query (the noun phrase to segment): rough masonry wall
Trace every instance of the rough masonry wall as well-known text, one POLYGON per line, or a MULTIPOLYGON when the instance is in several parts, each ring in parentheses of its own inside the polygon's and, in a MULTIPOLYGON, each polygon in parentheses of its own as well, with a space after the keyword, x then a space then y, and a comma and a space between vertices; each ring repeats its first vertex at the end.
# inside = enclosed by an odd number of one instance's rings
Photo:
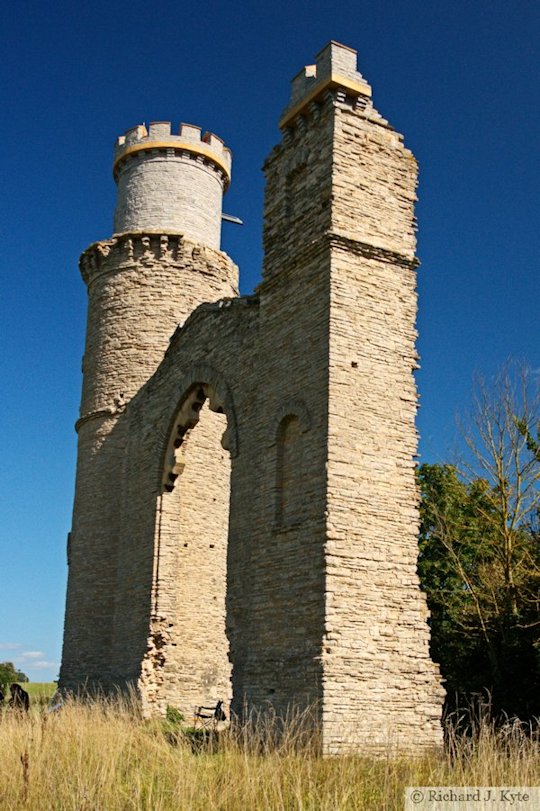
POLYGON ((416 396, 411 371, 414 361, 415 272, 409 267, 353 256, 347 251, 337 251, 334 260, 331 321, 328 487, 327 596, 324 670, 325 674, 325 744, 327 748, 385 746, 414 741, 415 747, 429 747, 441 742, 440 717, 442 694, 437 667, 430 661, 426 600, 420 589, 416 570, 418 515, 413 456, 416 452, 415 416, 416 396))
POLYGON ((403 147, 400 136, 385 127, 375 115, 344 103, 336 110, 333 231, 347 238, 335 237, 332 257, 330 304, 327 590, 326 633, 324 656, 324 746, 329 751, 360 747, 412 746, 417 750, 441 743, 440 713, 443 693, 437 667, 430 661, 426 600, 419 587, 417 572, 418 498, 414 475, 417 440, 415 425, 417 398, 412 369, 416 367, 415 337, 416 297, 414 205, 417 169, 411 153, 403 147))
POLYGON ((320 149, 321 143, 331 143, 333 127, 331 95, 327 94, 324 98, 311 105, 305 115, 284 133, 282 143, 275 147, 264 165, 266 178, 263 239, 264 251, 263 280, 269 281, 278 273, 286 284, 284 272, 295 258, 301 255, 302 249, 319 239, 330 226, 331 219, 331 200, 332 152, 320 149))
POLYGON ((334 192, 331 217, 332 231, 350 239, 360 241, 374 248, 380 247, 410 259, 414 259, 416 243, 414 204, 416 200, 417 163, 411 152, 403 146, 403 137, 392 129, 367 100, 359 101, 348 100, 341 103, 336 109, 333 149, 333 182, 334 192))
POLYGON ((259 362, 258 399, 259 407, 253 421, 257 431, 258 459, 251 476, 259 497, 249 536, 251 548, 249 575, 252 594, 243 626, 244 646, 242 692, 235 695, 235 705, 239 710, 244 699, 248 707, 263 712, 271 708, 280 716, 309 707, 316 708, 321 696, 320 647, 323 630, 324 591, 323 568, 326 425, 326 378, 327 350, 325 309, 328 301, 327 278, 318 274, 316 264, 298 262, 282 269, 287 275, 287 284, 261 288, 259 362))
POLYGON ((324 556, 326 477, 329 282, 327 250, 321 236, 328 226, 331 188, 331 150, 322 150, 319 143, 332 133, 332 104, 315 104, 310 113, 314 126, 303 121, 271 154, 265 168, 267 180, 264 235, 265 261, 260 296, 260 322, 258 395, 259 459, 253 476, 259 492, 258 510, 251 530, 253 555, 250 568, 253 596, 249 606, 250 623, 246 624, 243 692, 234 702, 246 699, 248 706, 260 710, 271 708, 280 716, 309 707, 317 712, 322 696, 321 648, 324 625, 324 556))
POLYGON ((119 531, 116 503, 119 473, 122 469, 126 437, 123 426, 115 415, 103 415, 83 424, 79 430, 77 475, 72 526, 68 542, 68 562, 69 568, 62 662, 60 673, 60 684, 63 689, 74 690, 97 687, 106 690, 112 686, 110 676, 110 652, 112 633, 111 617, 116 583, 116 548, 119 531))
POLYGON ((225 638, 225 563, 227 567, 227 602, 237 605, 245 598, 241 591, 251 576, 245 565, 245 548, 249 548, 254 492, 252 473, 257 454, 249 434, 254 402, 253 349, 256 343, 258 306, 256 300, 240 299, 199 308, 175 335, 161 367, 130 405, 130 429, 125 468, 130 471, 120 513, 124 531, 120 547, 123 574, 116 588, 114 668, 119 677, 140 685, 144 708, 164 710, 167 704, 178 707, 188 718, 196 706, 230 698, 228 647, 233 663, 237 657, 236 632, 240 637, 244 628, 234 628, 233 617, 239 614, 229 607, 225 638), (182 465, 171 493, 163 492, 164 473, 170 469, 166 449, 189 410, 184 405, 201 403, 200 388, 207 394, 202 410, 191 413, 196 423, 180 449, 182 465), (230 437, 227 452, 220 445, 226 420, 230 437), (229 514, 229 474, 234 495, 229 514), (240 537, 241 554, 231 548, 240 537), (210 412, 208 407, 223 410, 223 414, 210 412), (229 549, 225 542, 230 525, 229 549))

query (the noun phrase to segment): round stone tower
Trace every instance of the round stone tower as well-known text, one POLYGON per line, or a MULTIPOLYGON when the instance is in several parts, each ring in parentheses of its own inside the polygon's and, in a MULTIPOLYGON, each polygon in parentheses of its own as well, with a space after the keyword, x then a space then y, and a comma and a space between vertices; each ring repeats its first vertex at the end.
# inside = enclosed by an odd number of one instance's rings
POLYGON ((128 433, 129 405, 161 363, 173 332, 199 304, 238 295, 238 268, 220 249, 222 196, 230 181, 231 153, 217 136, 183 123, 177 135, 171 135, 171 123, 159 122, 133 128, 117 140, 113 172, 119 188, 112 238, 92 244, 80 259, 81 272, 88 289, 88 316, 83 368, 83 387, 78 432, 77 476, 72 529, 68 546, 69 570, 61 686, 70 690, 95 683, 102 688, 119 683, 112 648, 118 563, 118 504, 122 497, 123 461, 128 433))
POLYGON ((216 135, 207 132, 201 137, 201 128, 182 123, 178 135, 171 135, 171 122, 152 122, 147 133, 145 126, 134 127, 118 139, 115 152, 114 175, 119 187, 114 222, 115 232, 136 231, 160 231, 180 233, 189 238, 214 248, 219 248, 222 204, 222 196, 230 181, 231 153, 216 135))

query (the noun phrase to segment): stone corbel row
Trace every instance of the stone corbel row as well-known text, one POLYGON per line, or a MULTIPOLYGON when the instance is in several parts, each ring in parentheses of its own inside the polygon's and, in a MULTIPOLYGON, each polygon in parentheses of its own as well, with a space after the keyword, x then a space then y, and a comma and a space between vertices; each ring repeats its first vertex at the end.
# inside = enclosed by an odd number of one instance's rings
POLYGON ((152 264, 159 262, 177 263, 183 260, 193 260, 199 264, 205 262, 208 269, 225 268, 230 260, 222 253, 209 247, 187 240, 181 235, 175 235, 155 233, 127 233, 115 235, 110 239, 92 244, 81 256, 79 264, 84 281, 89 284, 96 273, 125 266, 129 266, 137 262, 152 264))

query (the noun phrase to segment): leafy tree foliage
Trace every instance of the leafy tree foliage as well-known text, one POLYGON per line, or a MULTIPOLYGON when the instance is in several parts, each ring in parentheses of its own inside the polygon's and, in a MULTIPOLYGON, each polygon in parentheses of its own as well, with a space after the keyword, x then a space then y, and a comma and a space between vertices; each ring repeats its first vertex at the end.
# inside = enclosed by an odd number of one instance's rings
POLYGON ((0 663, 0 689, 5 693, 10 684, 14 682, 28 682, 29 680, 27 676, 21 671, 16 669, 13 663, 9 662, 0 663))
POLYGON ((505 370, 491 390, 481 382, 477 388, 473 418, 465 437, 468 453, 460 468, 450 465, 421 465, 418 476, 422 499, 419 572, 431 612, 433 658, 440 663, 451 707, 476 693, 490 690, 496 710, 525 718, 540 715, 540 533, 537 528, 540 505, 540 469, 538 447, 531 430, 537 424, 538 398, 529 398, 529 378, 522 370, 516 379, 505 370))

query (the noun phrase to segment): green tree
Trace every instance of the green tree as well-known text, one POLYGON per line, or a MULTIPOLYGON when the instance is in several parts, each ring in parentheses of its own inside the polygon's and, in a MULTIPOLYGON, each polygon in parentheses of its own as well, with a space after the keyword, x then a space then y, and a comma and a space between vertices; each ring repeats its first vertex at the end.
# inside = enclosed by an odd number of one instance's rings
POLYGON ((526 417, 516 415, 515 420, 516 426, 520 434, 525 438, 528 450, 533 454, 537 462, 540 462, 540 423, 536 427, 536 438, 532 435, 531 427, 528 423, 526 417))
POLYGON ((467 455, 459 470, 451 465, 423 465, 419 470, 419 483, 422 497, 419 572, 432 614, 432 652, 446 679, 449 704, 487 688, 492 692, 495 708, 524 717, 540 714, 540 536, 537 519, 540 506, 540 467, 530 435, 538 415, 538 393, 526 372, 505 369, 491 388, 480 382, 477 386, 473 415, 465 434, 467 455))
POLYGON ((2 662, 0 665, 0 689, 5 693, 10 684, 14 682, 26 682, 30 679, 24 673, 16 668, 12 662, 2 662))

